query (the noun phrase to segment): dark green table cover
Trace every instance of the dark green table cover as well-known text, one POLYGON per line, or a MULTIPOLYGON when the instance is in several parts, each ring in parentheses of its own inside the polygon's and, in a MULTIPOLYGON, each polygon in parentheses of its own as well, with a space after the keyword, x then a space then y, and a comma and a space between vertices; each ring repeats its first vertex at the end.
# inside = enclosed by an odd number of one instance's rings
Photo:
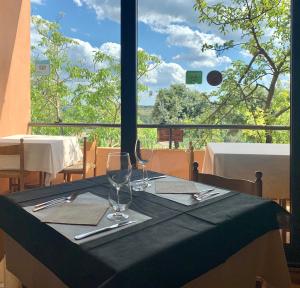
POLYGON ((98 238, 80 245, 75 244, 51 227, 25 211, 22 207, 31 205, 57 197, 75 191, 82 193, 89 191, 102 197, 107 197, 109 184, 105 176, 102 176, 65 184, 22 192, 0 197, 0 227, 30 253, 47 267, 63 281, 68 287, 131 287, 156 288, 179 287, 222 263, 232 255, 258 237, 269 231, 279 228, 277 218, 282 211, 281 207, 274 202, 235 192, 230 192, 225 195, 193 205, 187 206, 144 192, 134 192, 132 209, 152 217, 152 219, 107 236, 98 238))

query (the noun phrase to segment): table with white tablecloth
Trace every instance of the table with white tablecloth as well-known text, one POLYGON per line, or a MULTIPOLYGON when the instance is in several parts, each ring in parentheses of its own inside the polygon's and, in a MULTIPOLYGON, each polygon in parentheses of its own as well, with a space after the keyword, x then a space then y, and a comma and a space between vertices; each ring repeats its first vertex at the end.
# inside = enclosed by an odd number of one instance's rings
MULTIPOLYGON (((82 159, 82 152, 77 137, 71 136, 59 136, 37 135, 14 135, 0 138, 0 145, 10 145, 19 143, 22 137, 24 140, 25 168, 26 171, 39 171, 46 173, 45 185, 49 185, 51 180, 55 178, 58 172, 62 170, 66 167, 74 164, 82 159)), ((0 156, 0 169, 19 169, 18 156, 0 156)))
POLYGON ((289 190, 290 182, 290 148, 289 144, 277 144, 255 143, 209 143, 206 148, 202 171, 204 173, 217 175, 232 178, 254 180, 256 171, 261 171, 263 174, 263 197, 274 199, 290 199, 290 194, 289 190))

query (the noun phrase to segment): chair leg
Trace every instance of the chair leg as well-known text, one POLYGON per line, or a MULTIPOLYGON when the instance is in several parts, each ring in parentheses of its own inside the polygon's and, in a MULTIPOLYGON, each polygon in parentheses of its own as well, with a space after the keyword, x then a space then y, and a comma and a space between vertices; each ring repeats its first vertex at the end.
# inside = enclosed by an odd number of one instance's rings
POLYGON ((71 173, 67 173, 67 182, 71 182, 72 176, 72 174, 71 173))
POLYGON ((20 178, 18 178, 17 185, 17 191, 20 191, 21 189, 21 183, 20 178))
POLYGON ((259 281, 257 278, 255 288, 263 288, 263 282, 260 278, 259 281))
POLYGON ((39 183, 40 187, 44 187, 45 185, 45 173, 43 172, 39 172, 39 183))
POLYGON ((14 179, 10 178, 9 179, 9 191, 10 193, 14 191, 12 191, 13 187, 13 181, 12 180, 14 179))

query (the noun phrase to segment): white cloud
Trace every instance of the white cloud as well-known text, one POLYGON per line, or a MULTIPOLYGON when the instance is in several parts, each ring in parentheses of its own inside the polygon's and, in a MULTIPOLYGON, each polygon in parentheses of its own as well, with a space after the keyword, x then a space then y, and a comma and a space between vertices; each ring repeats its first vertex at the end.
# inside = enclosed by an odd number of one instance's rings
POLYGON ((179 64, 175 63, 168 63, 163 61, 156 69, 149 72, 146 77, 142 77, 139 81, 149 87, 149 90, 145 92, 140 94, 139 104, 146 105, 154 105, 157 93, 158 93, 159 89, 168 87, 173 84, 185 83, 185 76, 186 72, 179 64), (151 91, 151 96, 149 96, 149 91, 151 91))
MULTIPOLYGON (((166 24, 169 23, 187 21, 196 21, 196 13, 193 8, 194 0, 180 0, 148 1, 142 0, 144 1, 139 1, 139 20, 146 23, 155 22, 162 22, 166 24)), ((73 2, 80 6, 84 4, 89 8, 94 10, 99 20, 106 18, 119 22, 120 20, 120 0, 73 0, 73 2)))
POLYGON ((120 60, 121 52, 121 48, 120 44, 117 43, 107 42, 100 46, 100 50, 106 54, 109 55, 118 60, 119 58, 120 60))
POLYGON ((254 56, 248 51, 243 49, 243 50, 240 51, 240 53, 243 57, 247 58, 251 58, 254 56))
POLYGON ((73 0, 74 3, 78 6, 82 6, 83 5, 81 1, 82 0, 73 0))
MULTIPOLYGON (((194 0, 166 0, 162 1, 140 1, 139 6, 139 21, 149 25, 153 31, 162 34, 166 34, 166 43, 170 46, 176 46, 188 50, 181 54, 176 55, 172 60, 183 61, 189 61, 188 65, 192 68, 214 67, 215 66, 232 62, 230 58, 226 56, 218 57, 215 51, 209 50, 203 52, 201 49, 205 43, 212 44, 223 44, 225 40, 215 34, 203 32, 203 28, 208 31, 208 26, 201 24, 201 30, 194 28, 197 21, 197 13, 193 10, 194 0), (192 23, 194 27, 191 28, 192 23)), ((107 18, 114 21, 120 22, 120 0, 80 0, 81 4, 83 3, 89 8, 94 10, 99 20, 107 18)))
POLYGON ((77 29, 72 27, 73 28, 70 28, 71 31, 75 33, 78 31, 77 29))
POLYGON ((31 0, 31 3, 40 5, 44 4, 43 1, 44 0, 31 0))
POLYGON ((102 20, 105 19, 109 19, 118 22, 120 22, 120 0, 108 0, 110 1, 104 0, 73 0, 73 2, 79 6, 83 6, 84 3, 89 9, 90 9, 94 10, 96 14, 98 19, 102 20))
POLYGON ((163 34, 167 34, 167 44, 174 46, 183 47, 187 49, 189 53, 179 54, 173 57, 173 60, 182 61, 188 61, 191 68, 214 67, 221 64, 231 63, 231 59, 226 56, 218 56, 214 50, 208 50, 202 51, 202 48, 205 43, 214 45, 215 44, 222 45, 225 41, 216 35, 204 33, 197 30, 194 30, 187 26, 181 25, 172 25, 164 26, 160 25, 152 28, 156 31, 163 34))
POLYGON ((73 62, 75 64, 79 64, 89 69, 93 70, 94 68, 94 64, 93 59, 94 53, 98 51, 99 50, 97 47, 93 47, 89 42, 83 41, 79 39, 74 39, 78 44, 79 45, 75 45, 70 48, 69 47, 68 53, 70 58, 73 62))
POLYGON ((157 68, 149 72, 145 78, 144 76, 141 80, 142 83, 146 85, 152 86, 152 88, 156 88, 167 87, 172 84, 179 83, 184 83, 185 79, 185 71, 179 64, 162 62, 157 68))

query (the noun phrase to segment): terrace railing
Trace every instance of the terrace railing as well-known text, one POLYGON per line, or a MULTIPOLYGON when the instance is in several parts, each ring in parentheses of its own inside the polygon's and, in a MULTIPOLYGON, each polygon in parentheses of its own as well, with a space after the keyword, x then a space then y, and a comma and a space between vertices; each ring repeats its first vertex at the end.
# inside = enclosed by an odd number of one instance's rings
MULTIPOLYGON (((187 129, 216 130, 254 130, 277 131, 290 131, 290 126, 282 125, 237 125, 227 124, 223 125, 203 124, 138 124, 136 128, 162 128, 169 129, 169 147, 171 150, 173 141, 172 132, 175 129, 187 129)), ((70 128, 121 128, 121 124, 103 123, 62 123, 64 122, 56 123, 33 122, 29 123, 29 127, 48 127, 65 128, 63 127, 70 128)))

